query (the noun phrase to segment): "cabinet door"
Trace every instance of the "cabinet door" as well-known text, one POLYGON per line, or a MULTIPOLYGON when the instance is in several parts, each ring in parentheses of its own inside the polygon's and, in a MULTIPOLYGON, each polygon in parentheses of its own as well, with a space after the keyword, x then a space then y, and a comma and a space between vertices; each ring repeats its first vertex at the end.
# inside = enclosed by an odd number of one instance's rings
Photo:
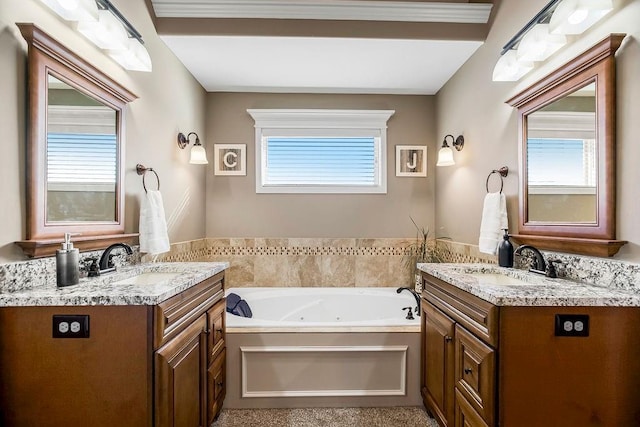
POLYGON ((207 394, 208 420, 208 425, 212 424, 215 418, 221 410, 226 391, 226 351, 223 349, 221 353, 220 352, 208 369, 208 390, 207 394))
POLYGON ((422 369, 423 397, 425 401, 425 405, 440 422, 444 426, 453 425, 454 386, 454 347, 453 339, 455 322, 435 307, 426 301, 422 301, 423 314, 422 321, 422 358, 423 362, 422 369))
POLYGON ((480 415, 475 411, 473 407, 462 395, 457 389, 455 392, 455 420, 454 427, 488 427, 488 426, 480 415))
POLYGON ((223 298, 207 311, 208 333, 207 347, 208 355, 208 363, 211 364, 216 356, 225 345, 225 323, 226 299, 223 298))
POLYGON ((206 316, 203 315, 158 350, 155 354, 155 427, 204 427, 206 422, 206 413, 205 384, 207 361, 205 336, 206 316))
POLYGON ((477 338, 460 325, 456 325, 455 332, 455 382, 458 390, 490 426, 494 426, 495 412, 495 351, 477 338))

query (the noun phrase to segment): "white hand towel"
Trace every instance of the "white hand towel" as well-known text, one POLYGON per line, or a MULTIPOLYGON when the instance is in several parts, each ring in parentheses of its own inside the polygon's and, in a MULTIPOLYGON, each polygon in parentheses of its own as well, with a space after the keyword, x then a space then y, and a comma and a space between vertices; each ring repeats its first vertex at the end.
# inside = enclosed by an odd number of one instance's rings
POLYGON ((142 198, 140 211, 139 230, 140 252, 153 255, 169 251, 170 247, 162 198, 160 191, 147 191, 142 198))
POLYGON ((508 219, 506 207, 506 199, 504 193, 488 193, 484 199, 484 203, 480 230, 479 245, 480 252, 495 255, 499 244, 503 235, 503 230, 508 228, 508 219))

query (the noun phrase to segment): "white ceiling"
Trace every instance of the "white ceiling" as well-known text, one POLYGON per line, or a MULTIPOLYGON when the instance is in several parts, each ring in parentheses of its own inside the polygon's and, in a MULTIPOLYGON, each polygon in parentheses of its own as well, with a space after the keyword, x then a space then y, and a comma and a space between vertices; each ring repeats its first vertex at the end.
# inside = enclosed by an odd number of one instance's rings
MULTIPOLYGON (((211 33, 183 34, 170 31, 160 36, 207 91, 339 93, 435 94, 478 48, 483 42, 476 40, 451 40, 459 37, 443 37, 449 40, 410 39, 399 37, 385 39, 365 38, 311 37, 309 33, 293 37, 275 36, 281 19, 324 20, 330 29, 332 20, 383 21, 426 23, 483 24, 487 22, 493 5, 489 3, 470 3, 466 0, 452 0, 448 2, 433 0, 409 1, 385 0, 170 0, 151 0, 158 19, 181 19, 179 28, 190 29, 189 20, 248 18, 270 20, 275 34, 252 35, 240 33, 233 35, 211 33)), ((216 28, 213 21, 207 29, 216 28)))
POLYGON ((207 91, 339 93, 426 94, 435 94, 475 51, 483 43, 475 41, 395 40, 328 38, 194 36, 160 36, 164 41, 207 91))

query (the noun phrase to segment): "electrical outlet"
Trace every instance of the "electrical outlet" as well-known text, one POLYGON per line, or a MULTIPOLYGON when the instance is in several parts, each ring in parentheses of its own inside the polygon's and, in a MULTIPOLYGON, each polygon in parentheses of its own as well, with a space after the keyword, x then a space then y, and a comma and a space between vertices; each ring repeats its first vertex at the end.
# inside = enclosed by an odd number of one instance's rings
POLYGON ((53 338, 89 338, 89 315, 53 315, 52 328, 52 334, 53 338))
POLYGON ((585 337, 589 336, 589 315, 557 314, 555 316, 555 336, 581 337, 585 337))

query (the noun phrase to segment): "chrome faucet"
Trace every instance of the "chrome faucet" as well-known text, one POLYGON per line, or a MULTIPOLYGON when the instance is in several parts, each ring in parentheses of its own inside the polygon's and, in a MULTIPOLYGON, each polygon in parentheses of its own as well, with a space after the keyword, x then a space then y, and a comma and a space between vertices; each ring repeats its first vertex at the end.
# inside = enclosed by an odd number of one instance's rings
POLYGON ((416 291, 410 288, 406 287, 399 287, 396 291, 398 294, 405 290, 409 291, 414 297, 417 305, 415 309, 415 314, 420 317, 420 297, 416 291))
POLYGON ((92 263, 88 268, 88 276, 93 277, 100 276, 101 274, 110 272, 115 271, 115 267, 112 260, 113 256, 111 253, 114 249, 120 248, 124 249, 127 255, 132 255, 133 251, 130 246, 124 243, 116 243, 107 247, 102 254, 99 261, 95 258, 91 259, 92 263))

